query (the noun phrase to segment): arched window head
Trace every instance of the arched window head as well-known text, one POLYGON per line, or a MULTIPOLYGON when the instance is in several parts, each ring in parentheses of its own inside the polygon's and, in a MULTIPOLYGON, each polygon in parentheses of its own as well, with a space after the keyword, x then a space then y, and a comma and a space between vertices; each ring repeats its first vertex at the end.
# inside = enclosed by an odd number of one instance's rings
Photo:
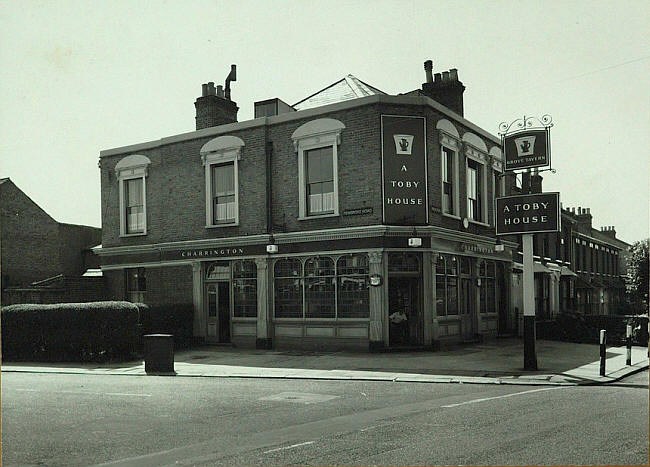
POLYGON ((341 133, 345 126, 342 122, 329 118, 323 118, 310 121, 300 126, 293 132, 292 137, 298 158, 299 216, 301 220, 315 217, 332 216, 339 216, 338 197, 338 147, 341 142, 341 133))
POLYGON ((239 224, 238 208, 239 204, 238 175, 238 162, 241 157, 242 148, 246 145, 240 138, 233 136, 219 136, 205 143, 200 151, 202 162, 205 168, 206 216, 206 227, 234 226, 239 224))
POLYGON ((120 160, 115 167, 119 188, 120 218, 120 236, 146 235, 147 231, 146 190, 146 178, 148 175, 148 169, 151 162, 147 156, 135 154, 126 157, 120 160))

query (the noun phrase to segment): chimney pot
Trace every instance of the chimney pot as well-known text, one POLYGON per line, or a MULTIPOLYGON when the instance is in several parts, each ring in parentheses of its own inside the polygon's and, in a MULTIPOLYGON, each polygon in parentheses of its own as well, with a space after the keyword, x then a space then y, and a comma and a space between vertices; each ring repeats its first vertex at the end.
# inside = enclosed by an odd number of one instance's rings
POLYGON ((434 82, 437 83, 441 82, 442 81, 442 77, 441 73, 435 73, 434 76, 434 82))
POLYGON ((450 80, 454 81, 458 81, 458 73, 457 69, 453 68, 449 70, 450 76, 450 80))
POLYGON ((224 97, 223 85, 217 85, 216 94, 219 97, 224 97))
POLYGON ((432 83, 433 81, 433 77, 432 73, 433 67, 433 62, 432 60, 428 60, 424 62, 424 66, 426 77, 426 82, 428 83, 432 83))
POLYGON ((206 83, 204 84, 202 84, 202 97, 204 97, 208 95, 208 84, 206 83))
POLYGON ((442 73, 442 81, 444 82, 448 82, 449 80, 449 71, 445 71, 443 72, 442 73))

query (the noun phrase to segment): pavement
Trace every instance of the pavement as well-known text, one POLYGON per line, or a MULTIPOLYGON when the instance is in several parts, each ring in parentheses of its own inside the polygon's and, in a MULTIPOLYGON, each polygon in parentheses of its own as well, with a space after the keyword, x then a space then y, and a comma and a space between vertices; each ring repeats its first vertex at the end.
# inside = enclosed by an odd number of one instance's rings
MULTIPOLYGON (((176 352, 174 358, 175 376, 187 377, 264 378, 385 381, 433 383, 500 384, 535 385, 591 385, 611 383, 648 368, 648 348, 632 346, 632 365, 626 365, 626 347, 607 347, 605 376, 600 376, 600 351, 598 345, 542 340, 536 342, 538 371, 523 370, 523 341, 519 338, 500 338, 479 344, 459 345, 435 352, 427 351, 375 353, 295 351, 245 349, 226 346, 203 346, 176 352)), ((146 376, 144 361, 120 363, 44 363, 2 362, 2 372, 16 372, 146 376)))

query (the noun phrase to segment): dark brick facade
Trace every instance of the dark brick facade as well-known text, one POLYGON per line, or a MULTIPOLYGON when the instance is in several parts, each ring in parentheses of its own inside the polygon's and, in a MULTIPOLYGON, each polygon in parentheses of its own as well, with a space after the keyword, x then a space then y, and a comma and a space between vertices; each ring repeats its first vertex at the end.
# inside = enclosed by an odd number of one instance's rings
MULTIPOLYGON (((460 221, 441 215, 441 184, 439 132, 436 128, 437 120, 449 117, 432 108, 421 104, 416 99, 413 105, 393 105, 373 104, 301 118, 296 114, 288 121, 252 127, 204 136, 144 149, 136 149, 101 157, 101 169, 103 247, 110 247, 261 234, 269 232, 266 225, 266 199, 265 142, 271 142, 273 147, 271 178, 273 189, 272 209, 273 232, 290 232, 382 224, 380 115, 386 114, 424 116, 427 122, 428 183, 430 216, 429 224, 456 230, 460 229, 460 221), (303 220, 298 220, 298 160, 291 136, 298 127, 309 121, 325 117, 338 120, 345 124, 338 153, 339 210, 372 207, 372 215, 331 217, 303 220), (235 135, 244 141, 239 166, 239 226, 205 228, 205 174, 200 155, 200 147, 219 134, 235 135), (118 182, 115 173, 115 166, 122 158, 134 153, 145 155, 151 160, 147 180, 147 235, 120 238, 118 182)), ((459 213, 461 218, 467 216, 466 205, 463 201, 465 181, 464 158, 461 154, 459 171, 460 199, 459 213)), ((488 220, 492 222, 492 170, 487 178, 488 220)), ((466 232, 481 235, 492 235, 493 229, 471 223, 466 232)), ((462 124, 455 122, 461 138, 466 131, 476 133, 462 124)), ((482 138, 489 150, 498 143, 488 138, 482 138)))
POLYGON ((59 223, 46 213, 24 193, 9 179, 4 179, 0 182, 2 277, 3 288, 9 286, 27 286, 33 282, 46 279, 60 274, 72 276, 81 275, 86 269, 84 261, 84 249, 101 243, 101 229, 92 227, 59 223))

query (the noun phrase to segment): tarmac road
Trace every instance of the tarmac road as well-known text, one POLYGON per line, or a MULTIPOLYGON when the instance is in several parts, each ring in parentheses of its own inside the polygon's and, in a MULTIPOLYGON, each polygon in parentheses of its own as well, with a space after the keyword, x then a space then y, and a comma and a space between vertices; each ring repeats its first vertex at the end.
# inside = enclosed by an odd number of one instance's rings
POLYGON ((113 461, 117 465, 225 465, 354 464, 359 465, 474 464, 648 464, 648 371, 643 371, 614 385, 553 387, 382 382, 152 377, 9 373, 2 373, 2 456, 4 465, 87 465, 113 461))

